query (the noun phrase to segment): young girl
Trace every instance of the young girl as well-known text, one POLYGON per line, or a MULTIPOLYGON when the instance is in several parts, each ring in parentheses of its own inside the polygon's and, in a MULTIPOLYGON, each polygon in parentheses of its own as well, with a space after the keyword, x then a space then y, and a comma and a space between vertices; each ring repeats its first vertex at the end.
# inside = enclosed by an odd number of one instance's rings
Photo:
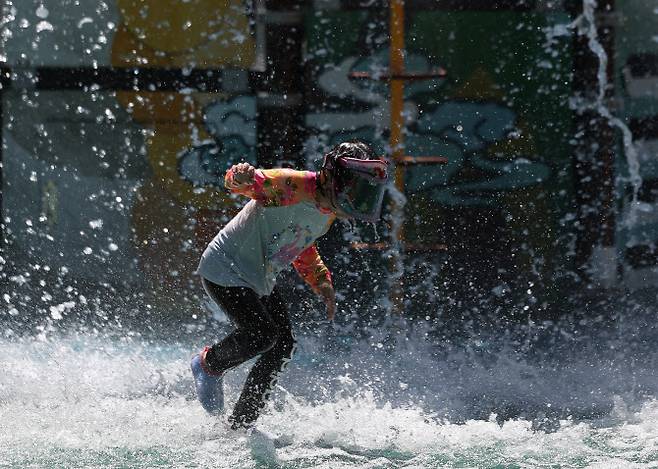
POLYGON ((205 291, 226 313, 235 327, 233 332, 216 345, 206 347, 192 359, 191 366, 198 398, 206 411, 215 415, 223 410, 222 378, 226 371, 260 354, 248 376, 230 419, 232 428, 248 427, 256 420, 280 372, 292 357, 295 341, 285 304, 275 285, 277 274, 291 264, 314 292, 321 296, 326 305, 328 319, 333 320, 336 307, 331 275, 319 256, 315 240, 326 233, 336 217, 375 221, 379 218, 387 175, 387 163, 376 157, 372 149, 360 141, 340 143, 325 155, 320 172, 299 171, 288 169, 259 170, 246 163, 235 165, 225 174, 226 189, 252 199, 216 236, 204 251, 198 269, 205 291))

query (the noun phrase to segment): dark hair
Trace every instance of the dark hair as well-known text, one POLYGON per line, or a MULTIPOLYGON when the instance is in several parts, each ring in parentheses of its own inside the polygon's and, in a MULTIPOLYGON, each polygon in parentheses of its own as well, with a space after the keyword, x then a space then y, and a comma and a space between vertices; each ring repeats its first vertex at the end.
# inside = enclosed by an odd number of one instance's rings
POLYGON ((358 140, 350 140, 336 145, 328 152, 324 156, 323 170, 331 168, 330 171, 334 181, 335 187, 339 188, 343 186, 348 176, 349 172, 336 162, 341 158, 351 158, 364 160, 379 159, 374 151, 370 146, 363 142, 358 140))
POLYGON ((364 142, 357 140, 351 140, 349 141, 343 142, 333 147, 330 151, 325 154, 325 159, 328 158, 335 162, 337 158, 345 157, 366 160, 373 159, 377 159, 377 156, 372 148, 364 142))

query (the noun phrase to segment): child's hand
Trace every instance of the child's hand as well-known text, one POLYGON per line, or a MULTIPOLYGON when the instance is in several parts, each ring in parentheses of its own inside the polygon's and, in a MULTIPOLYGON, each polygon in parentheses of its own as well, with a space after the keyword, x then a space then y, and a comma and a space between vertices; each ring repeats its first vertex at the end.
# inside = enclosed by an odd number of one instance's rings
POLYGON ((239 163, 239 164, 232 166, 231 170, 233 174, 233 181, 238 184, 245 184, 247 183, 251 184, 254 180, 255 168, 248 163, 239 163))
POLYGON ((335 292, 333 287, 330 282, 320 284, 317 288, 319 295, 322 296, 327 308, 327 317, 329 321, 333 321, 335 315, 336 305, 335 292))

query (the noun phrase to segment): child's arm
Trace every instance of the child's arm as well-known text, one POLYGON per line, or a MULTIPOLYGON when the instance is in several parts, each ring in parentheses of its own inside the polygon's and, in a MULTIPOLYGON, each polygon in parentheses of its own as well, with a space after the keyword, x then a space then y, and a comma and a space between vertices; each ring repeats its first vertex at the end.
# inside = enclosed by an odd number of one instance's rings
POLYGON ((321 259, 315 243, 303 251, 293 262, 293 266, 298 273, 314 292, 323 297, 327 307, 328 319, 332 321, 335 313, 335 295, 333 287, 331 274, 321 259))
POLYGON ((225 187, 232 192, 240 194, 262 202, 265 206, 281 206, 295 204, 305 200, 315 200, 315 173, 307 171, 301 171, 285 168, 271 169, 267 170, 257 169, 246 163, 240 163, 227 171, 225 178, 225 187))

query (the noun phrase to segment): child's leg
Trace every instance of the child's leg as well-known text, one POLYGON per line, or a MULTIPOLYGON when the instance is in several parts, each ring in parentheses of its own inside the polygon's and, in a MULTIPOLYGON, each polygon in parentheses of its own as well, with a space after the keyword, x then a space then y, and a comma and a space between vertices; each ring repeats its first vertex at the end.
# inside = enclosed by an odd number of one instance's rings
POLYGON ((236 329, 220 342, 214 345, 208 352, 206 356, 206 363, 211 371, 221 373, 242 363, 272 348, 277 339, 277 327, 265 305, 254 291, 248 288, 240 287, 223 287, 215 284, 205 279, 202 279, 203 286, 208 294, 227 314, 236 329))
POLYGON ((228 418, 232 423, 232 427, 248 426, 257 419, 272 389, 276 383, 278 374, 283 370, 292 357, 295 346, 295 340, 288 315, 287 309, 276 289, 266 298, 265 303, 277 330, 277 339, 275 344, 259 358, 251 370, 247 378, 240 397, 236 404, 232 416, 228 418))

